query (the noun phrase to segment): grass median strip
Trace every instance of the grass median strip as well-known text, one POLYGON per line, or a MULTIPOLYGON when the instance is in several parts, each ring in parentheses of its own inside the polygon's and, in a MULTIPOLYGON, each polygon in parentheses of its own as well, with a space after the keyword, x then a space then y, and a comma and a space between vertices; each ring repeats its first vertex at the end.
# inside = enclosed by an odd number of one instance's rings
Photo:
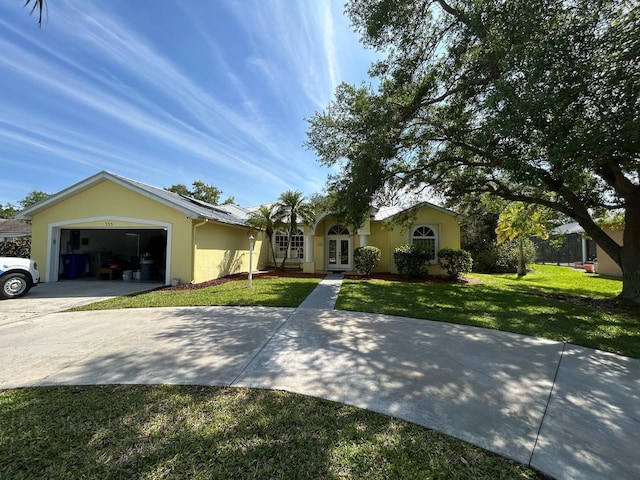
POLYGON ((322 478, 385 479, 389 478, 524 479, 542 478, 533 470, 432 430, 379 414, 332 402, 285 392, 196 386, 116 386, 46 387, 0 391, 0 478, 146 478, 150 479, 179 478, 207 479, 246 478, 266 479, 281 478, 322 478))
POLYGON ((616 307, 613 299, 621 290, 621 281, 591 276, 565 267, 537 266, 536 271, 520 279, 515 275, 472 275, 482 282, 477 284, 412 283, 408 282, 345 280, 336 305, 338 309, 404 316, 495 329, 567 342, 633 357, 640 357, 640 316, 631 308, 616 307))
POLYGON ((75 308, 70 311, 130 308, 182 306, 208 306, 212 305, 229 306, 297 307, 314 289, 322 278, 312 277, 275 277, 273 278, 257 278, 253 280, 253 287, 249 289, 247 280, 235 280, 217 285, 199 289, 181 290, 159 290, 114 298, 75 308))

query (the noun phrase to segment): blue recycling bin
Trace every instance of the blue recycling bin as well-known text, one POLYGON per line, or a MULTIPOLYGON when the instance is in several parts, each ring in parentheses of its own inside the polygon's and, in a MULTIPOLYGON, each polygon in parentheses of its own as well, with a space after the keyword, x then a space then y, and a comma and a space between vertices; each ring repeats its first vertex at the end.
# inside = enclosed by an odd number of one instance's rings
POLYGON ((63 267, 64 275, 66 279, 73 279, 84 278, 86 262, 86 254, 62 254, 63 267))

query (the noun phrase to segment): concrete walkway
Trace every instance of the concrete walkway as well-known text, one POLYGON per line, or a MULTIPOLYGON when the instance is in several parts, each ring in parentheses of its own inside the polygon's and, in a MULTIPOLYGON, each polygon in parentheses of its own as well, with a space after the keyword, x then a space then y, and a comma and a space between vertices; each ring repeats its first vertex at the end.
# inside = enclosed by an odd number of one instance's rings
POLYGON ((280 389, 325 398, 399 417, 452 435, 526 464, 558 479, 637 479, 640 468, 640 361, 558 342, 497 331, 430 321, 330 309, 341 280, 330 276, 324 279, 309 299, 298 308, 193 307, 113 311, 55 313, 0 326, 0 388, 56 384, 173 383, 280 389))
POLYGON ((333 310, 335 306, 343 280, 343 274, 333 273, 326 275, 312 292, 298 307, 298 309, 310 309, 333 310))

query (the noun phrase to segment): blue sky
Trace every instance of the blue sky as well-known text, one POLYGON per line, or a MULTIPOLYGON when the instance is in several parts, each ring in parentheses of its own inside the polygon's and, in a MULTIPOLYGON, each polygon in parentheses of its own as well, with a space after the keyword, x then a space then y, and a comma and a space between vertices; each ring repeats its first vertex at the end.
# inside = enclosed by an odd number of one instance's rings
POLYGON ((34 189, 54 193, 104 169, 158 187, 201 180, 222 189, 224 198, 234 196, 237 204, 247 206, 273 201, 285 190, 294 189, 309 194, 320 192, 330 171, 318 163, 314 153, 303 148, 308 124, 303 120, 327 106, 339 82, 361 83, 375 54, 361 46, 343 13, 344 1, 322 0, 118 0, 98 1, 76 0, 49 0, 41 29, 21 0, 3 0, 0 4, 0 204, 16 203, 34 189))

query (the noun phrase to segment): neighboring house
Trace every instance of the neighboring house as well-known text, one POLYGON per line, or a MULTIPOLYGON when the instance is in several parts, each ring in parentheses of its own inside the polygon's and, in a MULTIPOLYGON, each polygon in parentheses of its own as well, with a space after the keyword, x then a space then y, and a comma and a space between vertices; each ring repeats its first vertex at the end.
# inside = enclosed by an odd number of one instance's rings
MULTIPOLYGON (((32 256, 39 264, 43 281, 56 281, 61 278, 120 278, 129 271, 140 272, 142 281, 153 279, 168 284, 176 277, 183 283, 197 283, 233 273, 249 271, 250 230, 246 221, 252 210, 233 205, 213 205, 106 172, 100 172, 22 211, 17 217, 32 222, 32 256)), ((397 272, 392 255, 395 247, 407 243, 418 243, 433 250, 434 258, 430 273, 439 273, 436 255, 441 248, 460 248, 460 229, 456 213, 423 201, 410 209, 392 208, 372 209, 370 217, 360 229, 341 224, 333 214, 321 214, 311 226, 300 225, 291 242, 288 265, 294 265, 306 272, 353 270, 353 252, 357 246, 372 245, 381 249, 382 257, 376 271, 397 272)), ((270 257, 270 248, 261 231, 255 235, 252 264, 255 270, 275 262, 270 257)), ((287 245, 287 234, 277 233, 274 239, 277 261, 282 259, 287 245)))
POLYGON ((27 237, 31 237, 31 225, 27 222, 22 220, 10 219, 0 219, 0 242, 12 238, 27 237))
POLYGON ((541 263, 553 263, 572 264, 576 262, 580 262, 584 263, 591 260, 597 256, 597 247, 594 241, 584 235, 584 230, 577 222, 573 222, 555 227, 550 233, 550 238, 545 240, 535 236, 531 238, 536 246, 536 262, 541 263), (562 244, 557 250, 551 246, 549 239, 564 238, 562 244))
MULTIPOLYGON (((565 241, 559 253, 562 257, 561 262, 571 263, 578 262, 584 263, 595 258, 597 261, 597 273, 604 275, 622 277, 622 270, 604 250, 591 239, 586 236, 583 228, 576 222, 556 227, 551 233, 551 237, 565 235, 565 241)), ((548 242, 539 242, 538 247, 543 246, 547 249, 542 251, 544 255, 538 255, 537 261, 542 262, 555 262, 556 257, 548 245, 548 242)), ((617 228, 613 229, 607 226, 603 227, 604 232, 620 245, 623 243, 623 228, 617 228)))

